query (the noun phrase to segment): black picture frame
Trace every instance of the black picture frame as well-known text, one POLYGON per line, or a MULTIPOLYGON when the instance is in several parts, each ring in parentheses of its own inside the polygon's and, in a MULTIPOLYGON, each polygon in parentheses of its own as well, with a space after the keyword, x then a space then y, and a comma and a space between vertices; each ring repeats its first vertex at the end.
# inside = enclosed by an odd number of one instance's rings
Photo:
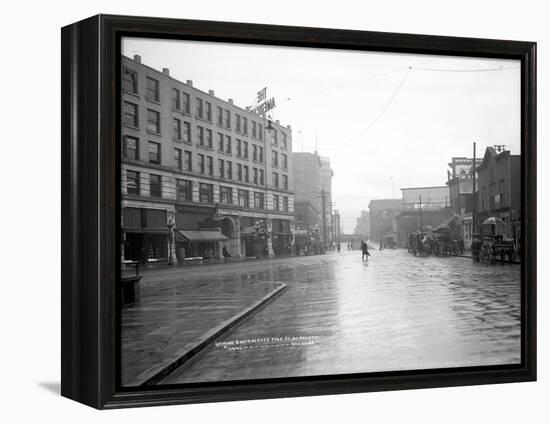
POLYGON ((62 280, 61 288, 62 304, 61 395, 98 409, 315 395, 452 386, 536 381, 536 42, 525 42, 298 27, 125 16, 98 15, 62 28, 62 111, 62 172, 62 280), (328 376, 186 385, 167 388, 120 388, 117 347, 120 334, 117 307, 119 303, 119 270, 120 212, 119 208, 120 150, 119 146, 120 122, 120 41, 123 36, 338 49, 516 59, 521 63, 522 226, 525 241, 522 253, 521 308, 522 336, 520 365, 495 366, 328 376))

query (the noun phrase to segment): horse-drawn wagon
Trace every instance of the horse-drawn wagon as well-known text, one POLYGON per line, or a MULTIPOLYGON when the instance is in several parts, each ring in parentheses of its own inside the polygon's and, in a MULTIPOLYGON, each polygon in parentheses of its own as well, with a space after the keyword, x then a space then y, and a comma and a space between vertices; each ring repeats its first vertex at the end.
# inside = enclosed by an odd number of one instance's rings
MULTIPOLYGON (((477 243, 476 248, 479 248, 479 252, 478 257, 481 262, 493 264, 497 261, 503 262, 507 261, 511 263, 515 261, 515 247, 514 240, 505 238, 505 223, 499 218, 495 217, 491 217, 482 222, 482 234, 480 235, 481 243, 477 243)), ((474 252, 473 246, 471 251, 474 252)), ((476 260, 475 255, 473 260, 476 260)))

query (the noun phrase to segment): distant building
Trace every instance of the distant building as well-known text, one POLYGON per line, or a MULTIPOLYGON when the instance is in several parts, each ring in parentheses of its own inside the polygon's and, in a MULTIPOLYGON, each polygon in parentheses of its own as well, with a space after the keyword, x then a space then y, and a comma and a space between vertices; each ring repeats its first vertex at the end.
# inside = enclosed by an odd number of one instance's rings
POLYGON ((401 188, 402 194, 402 211, 397 218, 397 223, 398 243, 404 248, 409 233, 436 227, 444 223, 452 216, 449 204, 449 186, 443 186, 401 188))
POLYGON ((419 187, 401 188, 402 194, 402 206, 404 210, 410 210, 419 209, 421 200, 423 209, 440 209, 449 205, 449 191, 447 185, 441 186, 419 187))
POLYGON ((368 211, 364 210, 361 211, 361 216, 356 219, 356 226, 354 232, 354 234, 361 235, 366 238, 368 239, 370 236, 370 215, 368 211))
MULTIPOLYGON (((332 171, 328 159, 322 160, 320 156, 316 153, 302 152, 294 152, 292 156, 293 162, 294 196, 295 208, 303 208, 305 204, 309 203, 311 207, 308 213, 315 211, 318 215, 315 221, 319 227, 321 237, 320 242, 328 242, 330 235, 329 228, 331 224, 330 220, 331 218, 328 201, 331 185, 330 180, 332 171), (323 196, 326 200, 323 206, 323 196), (325 225, 323 225, 323 217, 324 215, 325 225)), ((296 229, 307 229, 302 226, 297 226, 296 229)), ((309 222, 314 222, 311 218, 309 222)))
POLYGON ((510 238, 515 238, 518 242, 520 238, 521 208, 521 156, 513 155, 507 150, 498 152, 492 147, 487 147, 482 162, 477 168, 479 178, 476 184, 478 188, 476 211, 476 227, 479 229, 484 220, 492 216, 502 219, 505 224, 505 235, 510 238))
POLYGON ((370 227, 369 236, 374 241, 379 242, 385 234, 391 233, 396 230, 396 218, 402 209, 402 199, 376 199, 370 201, 368 206, 369 208, 369 229, 370 227))
POLYGON ((320 229, 321 223, 321 216, 319 212, 310 200, 303 200, 294 202, 295 222, 295 227, 298 229, 311 229, 315 228, 320 229))
MULTIPOLYGON (((457 234, 464 240, 464 244, 466 248, 470 248, 473 230, 472 223, 472 215, 474 206, 475 196, 473 189, 473 173, 475 168, 473 158, 459 157, 453 157, 451 161, 448 165, 451 168, 448 171, 448 178, 447 185, 449 189, 450 209, 451 214, 457 219, 455 220, 457 234)), ((479 158, 476 161, 476 165, 480 165, 483 159, 479 158)))
POLYGON ((320 170, 321 183, 321 187, 322 193, 324 190, 325 214, 327 238, 327 242, 331 242, 334 238, 333 226, 332 201, 332 179, 334 175, 333 169, 331 167, 329 158, 320 156, 320 161, 321 165, 320 170))
POLYGON ((358 234, 341 234, 340 236, 341 250, 347 250, 349 246, 353 250, 357 250, 361 249, 361 241, 366 241, 364 237, 362 235, 358 234))
POLYGON ((333 215, 332 216, 332 223, 333 237, 333 241, 336 242, 340 241, 342 233, 341 222, 341 220, 340 215, 338 210, 335 210, 333 215))

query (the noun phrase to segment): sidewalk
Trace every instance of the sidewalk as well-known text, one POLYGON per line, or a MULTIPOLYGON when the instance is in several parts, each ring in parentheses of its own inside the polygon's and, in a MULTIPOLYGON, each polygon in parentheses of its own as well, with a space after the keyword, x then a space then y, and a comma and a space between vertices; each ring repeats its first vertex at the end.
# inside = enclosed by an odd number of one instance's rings
MULTIPOLYGON (((473 256, 471 251, 464 251, 464 253, 460 255, 452 255, 454 256, 463 258, 472 259, 473 261, 473 256)), ((517 260, 516 260, 511 263, 515 264, 521 264, 521 261, 517 260)))
POLYGON ((285 284, 276 282, 236 281, 232 283, 200 280, 193 282, 178 281, 142 287, 141 302, 123 307, 122 312, 121 352, 122 370, 121 382, 123 386, 136 386, 155 383, 202 350, 215 339, 241 321, 285 288, 285 284))
MULTIPOLYGON (((167 263, 144 265, 140 265, 139 270, 140 274, 142 274, 158 270, 183 268, 210 265, 219 265, 244 262, 253 262, 268 261, 292 258, 301 257, 323 256, 324 255, 335 254, 338 252, 332 251, 323 254, 311 255, 281 255, 269 257, 245 257, 217 258, 213 258, 198 260, 187 261, 182 264, 174 265, 168 265, 167 263)), ((126 270, 123 269, 122 272, 135 272, 135 268, 129 266, 126 270)))

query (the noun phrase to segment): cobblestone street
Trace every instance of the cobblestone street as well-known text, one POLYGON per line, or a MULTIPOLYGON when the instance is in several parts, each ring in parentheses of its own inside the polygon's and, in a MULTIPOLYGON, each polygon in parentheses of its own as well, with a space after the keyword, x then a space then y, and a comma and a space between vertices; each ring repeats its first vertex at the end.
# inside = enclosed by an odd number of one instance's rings
MULTIPOLYGON (((286 290, 222 336, 163 380, 162 384, 383 371, 518 363, 520 359, 520 265, 482 265, 465 258, 449 257, 415 257, 404 250, 373 251, 368 263, 362 262, 360 252, 356 251, 313 256, 217 265, 147 271, 144 275, 144 286, 151 288, 168 284, 191 284, 238 281, 280 281, 287 285, 286 290)), ((195 320, 203 320, 200 309, 196 309, 195 320)), ((233 294, 227 291, 228 301, 233 294)), ((193 326, 193 319, 186 324, 193 326)))

